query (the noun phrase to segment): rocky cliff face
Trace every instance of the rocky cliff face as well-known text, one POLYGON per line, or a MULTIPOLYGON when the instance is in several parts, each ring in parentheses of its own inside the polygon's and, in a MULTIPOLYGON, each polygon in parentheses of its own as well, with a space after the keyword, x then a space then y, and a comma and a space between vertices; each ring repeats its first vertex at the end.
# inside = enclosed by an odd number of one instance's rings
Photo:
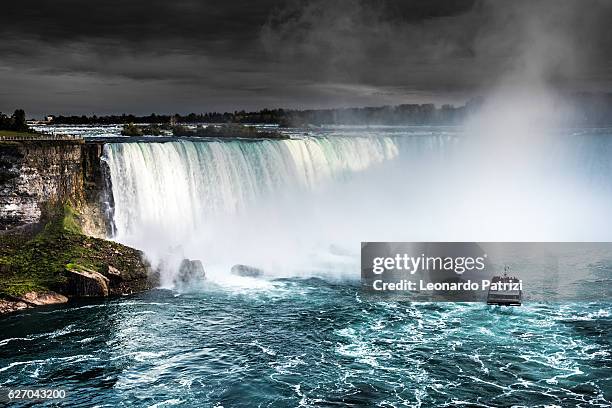
POLYGON ((81 140, 46 140, 36 141, 28 140, 17 142, 0 142, 0 233, 9 231, 35 229, 44 223, 50 210, 70 199, 83 215, 82 223, 84 232, 90 236, 105 237, 110 233, 110 226, 106 208, 112 207, 109 203, 110 198, 105 196, 105 186, 103 166, 100 160, 102 153, 102 144, 87 145, 81 140))
POLYGON ((81 220, 81 226, 84 234, 100 238, 104 238, 113 235, 113 199, 108 164, 101 159, 104 149, 104 144, 100 143, 87 143, 82 145, 81 152, 81 157, 83 181, 83 199, 80 206, 81 220))
POLYGON ((0 230, 12 230, 16 228, 26 228, 34 226, 44 219, 49 207, 62 202, 70 197, 80 200, 82 196, 81 148, 82 142, 72 140, 70 141, 40 141, 6 142, 0 143, 0 230))

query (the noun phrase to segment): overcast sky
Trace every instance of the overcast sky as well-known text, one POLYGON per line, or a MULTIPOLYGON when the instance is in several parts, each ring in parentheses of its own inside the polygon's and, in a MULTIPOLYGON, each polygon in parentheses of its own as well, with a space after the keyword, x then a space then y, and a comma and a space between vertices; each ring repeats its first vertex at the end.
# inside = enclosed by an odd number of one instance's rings
MULTIPOLYGON (((315 0, 303 1, 121 0, 93 1, 73 0, 21 0, 17 2, 3 2, 0 12, 0 111, 7 112, 22 106, 30 115, 55 114, 159 113, 220 111, 272 107, 311 108, 433 102, 463 104, 469 97, 484 93, 508 74, 521 72, 564 90, 612 91, 612 0, 498 1, 474 0, 315 0)), ((514 76, 517 81, 524 79, 522 74, 514 76)))

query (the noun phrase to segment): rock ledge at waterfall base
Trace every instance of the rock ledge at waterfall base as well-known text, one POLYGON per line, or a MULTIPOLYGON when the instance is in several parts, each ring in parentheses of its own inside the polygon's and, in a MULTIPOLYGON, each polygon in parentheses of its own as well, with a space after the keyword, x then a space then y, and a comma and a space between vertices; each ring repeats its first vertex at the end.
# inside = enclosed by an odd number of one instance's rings
POLYGON ((158 285, 158 274, 152 270, 141 251, 114 242, 88 236, 81 234, 79 215, 68 203, 56 209, 54 215, 37 234, 8 234, 0 235, 0 315, 37 306, 64 303, 72 299, 127 295, 151 289, 158 285))

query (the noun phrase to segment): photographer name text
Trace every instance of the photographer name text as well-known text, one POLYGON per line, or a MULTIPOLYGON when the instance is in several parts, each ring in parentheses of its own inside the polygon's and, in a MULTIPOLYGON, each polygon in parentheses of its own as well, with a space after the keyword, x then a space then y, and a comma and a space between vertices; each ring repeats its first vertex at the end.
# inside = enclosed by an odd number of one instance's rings
POLYGON ((493 282, 490 280, 473 281, 469 280, 462 282, 427 282, 422 280, 414 281, 405 279, 394 282, 387 282, 380 279, 372 281, 372 288, 377 291, 412 291, 416 292, 439 291, 478 291, 482 290, 503 291, 523 291, 522 280, 515 282, 493 282))

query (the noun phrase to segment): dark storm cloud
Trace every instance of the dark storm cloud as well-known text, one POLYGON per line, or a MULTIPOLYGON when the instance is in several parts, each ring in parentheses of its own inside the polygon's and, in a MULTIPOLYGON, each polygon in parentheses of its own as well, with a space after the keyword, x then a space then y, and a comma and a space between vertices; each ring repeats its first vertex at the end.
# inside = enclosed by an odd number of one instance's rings
POLYGON ((271 8, 280 3, 272 0, 231 2, 207 1, 166 0, 128 1, 115 0, 84 2, 80 0, 68 0, 42 1, 25 0, 20 2, 13 2, 3 5, 2 26, 5 31, 15 31, 40 38, 49 42, 100 39, 112 39, 133 42, 176 37, 188 40, 185 45, 192 45, 202 40, 246 39, 256 34, 258 27, 266 21, 271 8))
POLYGON ((549 80, 567 87, 604 89, 609 86, 612 42, 607 27, 612 17, 611 3, 604 1, 519 1, 513 2, 468 0, 450 1, 437 0, 235 1, 84 1, 80 0, 25 1, 2 4, 0 15, 0 111, 20 105, 32 112, 105 112, 196 111, 285 106, 302 107, 395 103, 420 101, 459 102, 488 86, 521 64, 549 80))

